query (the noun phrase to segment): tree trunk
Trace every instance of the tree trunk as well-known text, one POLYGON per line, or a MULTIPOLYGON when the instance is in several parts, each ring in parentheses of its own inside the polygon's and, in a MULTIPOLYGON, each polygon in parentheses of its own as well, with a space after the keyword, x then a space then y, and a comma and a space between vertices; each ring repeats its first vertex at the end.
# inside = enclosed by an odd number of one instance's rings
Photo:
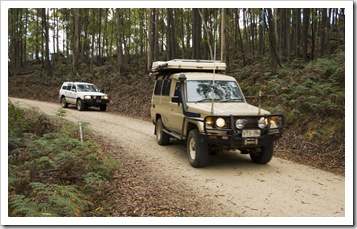
POLYGON ((45 8, 42 9, 43 15, 43 23, 45 35, 45 58, 46 65, 47 75, 51 77, 52 75, 51 65, 50 60, 49 41, 49 31, 46 10, 45 8))
POLYGON ((101 46, 101 41, 102 33, 101 35, 102 31, 100 30, 102 30, 101 26, 102 22, 101 24, 102 18, 102 10, 100 7, 98 10, 98 25, 97 23, 98 28, 98 32, 97 49, 98 50, 97 57, 97 64, 101 64, 102 51, 100 50, 102 49, 101 46))
POLYGON ((210 38, 209 29, 207 27, 207 20, 205 20, 200 10, 198 8, 199 15, 200 13, 201 20, 204 20, 203 24, 203 28, 206 34, 206 37, 207 45, 209 49, 210 54, 210 58, 212 61, 214 57, 213 56, 213 50, 210 38))
POLYGON ((221 17, 222 17, 221 20, 221 60, 222 62, 226 62, 226 49, 225 51, 226 45, 226 14, 226 10, 223 8, 222 7, 221 14, 222 14, 221 17))
POLYGON ((175 55, 174 54, 174 48, 175 50, 174 43, 174 32, 173 27, 174 29, 173 22, 173 15, 172 8, 168 8, 167 11, 167 58, 168 60, 173 59, 175 55))
MULTIPOLYGON (((315 17, 312 16, 311 28, 312 36, 311 54, 311 60, 314 60, 315 58, 315 50, 316 34, 316 30, 317 26, 316 25, 316 21, 315 17)), ((316 15, 316 9, 311 9, 312 11, 312 15, 316 15)))
POLYGON ((324 56, 325 52, 325 36, 327 17, 327 10, 328 9, 324 8, 322 10, 322 18, 320 28, 320 55, 323 56, 324 56))
MULTIPOLYGON (((117 59, 118 67, 117 69, 119 73, 119 75, 122 74, 123 70, 124 61, 123 50, 123 43, 122 38, 120 33, 118 33, 117 38, 117 50, 116 55, 117 53, 117 59)), ((116 19, 116 23, 119 28, 123 26, 122 13, 121 15, 120 9, 117 8, 116 11, 117 12, 116 19)))
POLYGON ((192 21, 192 59, 200 59, 200 52, 201 34, 201 21, 198 9, 194 8, 193 10, 192 8, 192 16, 193 14, 192 21))
POLYGON ((75 77, 79 76, 78 71, 78 65, 79 47, 79 30, 78 9, 72 9, 73 17, 73 22, 74 29, 73 27, 72 45, 72 49, 73 53, 72 58, 72 67, 73 73, 75 77))
MULTIPOLYGON (((24 41, 23 56, 23 60, 24 66, 26 66, 27 56, 27 43, 26 36, 24 36, 24 41)), ((28 15, 29 11, 30 10, 26 9, 25 22, 25 29, 24 34, 27 34, 28 32, 28 15)))
POLYGON ((262 8, 260 12, 259 27, 259 55, 261 60, 264 54, 264 35, 265 19, 265 14, 263 10, 262 8))
POLYGON ((255 32, 253 18, 252 9, 248 9, 250 24, 250 36, 249 36, 251 40, 250 45, 251 46, 252 58, 254 61, 255 57, 254 43, 255 37, 255 32))
POLYGON ((296 56, 297 58, 301 58, 301 9, 295 9, 295 13, 296 27, 295 29, 296 33, 296 37, 295 35, 296 41, 296 52, 295 50, 296 56))
POLYGON ((303 11, 303 36, 302 34, 303 51, 302 56, 304 61, 307 61, 308 59, 308 37, 309 21, 309 17, 310 9, 308 8, 304 8, 303 11))
POLYGON ((269 36, 270 45, 271 61, 271 68, 274 74, 276 73, 277 69, 277 65, 281 66, 276 48, 276 43, 274 23, 275 23, 274 20, 271 8, 269 8, 267 9, 268 13, 268 18, 269 28, 267 27, 268 32, 269 36))
POLYGON ((148 9, 149 13, 148 22, 148 30, 147 47, 147 71, 150 72, 152 65, 153 47, 153 19, 154 9, 148 9))
POLYGON ((240 9, 237 9, 236 14, 236 22, 239 38, 239 45, 243 61, 243 67, 246 66, 247 62, 246 61, 245 53, 243 44, 243 40, 241 32, 239 18, 240 18, 239 15, 240 15, 239 13, 240 9))
POLYGON ((157 61, 158 60, 159 52, 159 42, 158 44, 159 39, 158 35, 159 19, 159 9, 154 9, 153 14, 153 48, 153 61, 157 61))

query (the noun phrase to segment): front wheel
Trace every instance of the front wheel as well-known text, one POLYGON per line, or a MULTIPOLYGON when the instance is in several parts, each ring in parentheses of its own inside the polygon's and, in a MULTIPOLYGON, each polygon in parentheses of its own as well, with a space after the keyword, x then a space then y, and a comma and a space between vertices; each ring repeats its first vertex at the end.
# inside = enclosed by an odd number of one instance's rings
POLYGON ((107 104, 101 104, 100 107, 101 112, 102 111, 106 111, 107 108, 107 104))
POLYGON ((272 159, 273 153, 273 143, 269 143, 268 145, 264 146, 261 147, 261 151, 259 152, 254 152, 250 153, 251 160, 255 163, 260 164, 266 164, 272 159))
POLYGON ((77 104, 77 110, 79 111, 83 111, 85 108, 85 103, 84 105, 81 99, 78 99, 77 102, 76 106, 77 104))
POLYGON ((189 132, 187 140, 187 153, 191 166, 197 168, 206 166, 208 161, 208 144, 202 141, 200 137, 198 129, 194 129, 189 132))

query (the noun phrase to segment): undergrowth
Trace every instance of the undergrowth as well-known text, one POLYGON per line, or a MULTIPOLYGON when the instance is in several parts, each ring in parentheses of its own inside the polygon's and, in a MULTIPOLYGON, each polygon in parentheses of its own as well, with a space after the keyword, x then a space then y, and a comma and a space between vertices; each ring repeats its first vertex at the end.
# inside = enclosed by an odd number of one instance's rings
MULTIPOLYGON (((245 94, 252 95, 256 97, 261 89, 262 91, 262 106, 273 113, 281 113, 285 115, 286 119, 287 128, 297 133, 304 135, 307 139, 318 142, 328 142, 338 135, 341 140, 344 138, 345 96, 345 77, 344 52, 334 55, 329 59, 318 59, 307 64, 302 64, 299 60, 291 61, 291 64, 284 66, 278 70, 276 74, 270 72, 266 72, 256 77, 249 76, 245 77, 237 76, 240 81, 241 86, 245 94)), ((253 66, 244 68, 245 73, 251 72, 253 76, 258 73, 253 66)), ((258 99, 254 99, 256 104, 258 99)))
POLYGON ((18 108, 9 101, 9 132, 9 153, 8 157, 9 173, 9 216, 25 216, 29 217, 36 216, 106 216, 109 210, 106 204, 105 184, 113 178, 120 167, 120 162, 114 159, 109 152, 103 152, 90 134, 86 125, 82 125, 85 137, 82 143, 79 139, 78 126, 67 122, 61 118, 64 112, 58 112, 59 117, 51 118, 34 110, 26 110, 18 108))

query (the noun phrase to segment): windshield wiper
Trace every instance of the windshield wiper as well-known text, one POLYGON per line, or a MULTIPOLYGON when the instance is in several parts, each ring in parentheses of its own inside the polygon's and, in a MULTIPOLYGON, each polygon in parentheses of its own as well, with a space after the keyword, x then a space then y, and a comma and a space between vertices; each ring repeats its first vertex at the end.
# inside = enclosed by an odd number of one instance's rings
POLYGON ((228 99, 220 100, 221 103, 228 102, 241 102, 244 100, 240 99, 236 98, 238 99, 228 99))
POLYGON ((212 99, 206 98, 207 99, 203 99, 201 100, 195 101, 196 103, 199 102, 207 102, 212 101, 212 99))

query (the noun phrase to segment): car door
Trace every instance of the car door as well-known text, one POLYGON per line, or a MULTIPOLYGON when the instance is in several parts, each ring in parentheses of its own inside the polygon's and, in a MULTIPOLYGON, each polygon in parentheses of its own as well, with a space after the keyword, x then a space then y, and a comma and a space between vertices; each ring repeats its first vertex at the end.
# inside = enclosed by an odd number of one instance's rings
POLYGON ((177 133, 182 134, 183 124, 184 117, 182 109, 182 105, 181 103, 179 104, 175 102, 172 102, 171 99, 172 96, 179 96, 180 94, 180 89, 179 84, 180 82, 176 80, 173 80, 171 84, 170 97, 169 107, 170 119, 170 125, 173 131, 177 133))
POLYGON ((70 90, 68 91, 68 95, 67 100, 69 103, 76 104, 76 88, 75 84, 71 84, 70 86, 70 90))

